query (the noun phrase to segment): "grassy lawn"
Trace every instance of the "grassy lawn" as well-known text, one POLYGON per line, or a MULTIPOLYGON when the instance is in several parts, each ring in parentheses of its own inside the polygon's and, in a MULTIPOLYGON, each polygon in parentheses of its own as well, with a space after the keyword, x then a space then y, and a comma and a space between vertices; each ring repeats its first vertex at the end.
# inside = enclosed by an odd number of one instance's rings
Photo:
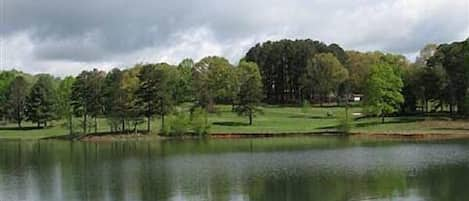
MULTIPOLYGON (((313 107, 306 113, 299 107, 278 107, 272 106, 263 108, 263 114, 258 115, 254 118, 253 125, 249 127, 247 117, 241 117, 236 114, 231 112, 231 106, 218 106, 219 114, 210 114, 209 121, 211 124, 211 132, 232 133, 274 133, 297 132, 316 132, 321 131, 334 130, 338 122, 337 117, 344 114, 344 108, 336 107, 329 107, 325 108, 313 107)), ((351 111, 359 112, 361 108, 352 108, 351 111)))
MULTIPOLYGON (((286 107, 268 106, 263 108, 263 114, 258 115, 254 118, 253 125, 249 127, 247 118, 238 116, 231 112, 231 106, 225 105, 217 106, 218 113, 209 114, 210 133, 231 133, 235 134, 252 133, 296 133, 319 132, 336 131, 336 127, 339 123, 338 118, 344 114, 344 108, 336 107, 312 107, 306 112, 299 107, 286 107)), ((452 121, 445 117, 388 117, 383 125, 380 118, 366 118, 357 120, 353 122, 354 126, 351 132, 360 133, 436 133, 469 134, 469 121, 459 120, 452 121)), ((36 129, 33 124, 27 122, 23 123, 23 129, 18 129, 15 124, 0 125, 0 139, 20 139, 24 140, 66 135, 69 131, 63 126, 61 121, 53 122, 52 127, 45 129, 36 129)), ((106 132, 110 130, 106 119, 99 119, 99 132, 106 132)), ((160 119, 155 119, 152 125, 152 129, 157 132, 160 128, 160 119)), ((351 113, 357 113, 361 112, 361 108, 353 106, 350 110, 351 113)), ((141 124, 138 129, 144 129, 147 124, 141 124)))

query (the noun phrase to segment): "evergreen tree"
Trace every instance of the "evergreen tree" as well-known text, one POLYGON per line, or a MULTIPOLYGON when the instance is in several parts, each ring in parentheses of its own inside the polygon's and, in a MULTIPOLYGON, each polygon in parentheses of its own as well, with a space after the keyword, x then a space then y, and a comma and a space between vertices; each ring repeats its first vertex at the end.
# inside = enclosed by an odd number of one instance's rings
POLYGON ((151 133, 151 124, 150 126, 151 118, 155 115, 160 115, 162 128, 164 127, 165 119, 165 115, 171 111, 173 105, 174 97, 175 82, 171 78, 176 75, 174 68, 164 62, 159 64, 153 65, 144 65, 139 75, 140 83, 139 88, 136 93, 137 99, 137 103, 140 107, 141 114, 147 118, 147 131, 151 133))
POLYGON ((39 77, 39 78, 33 86, 26 100, 26 113, 27 119, 37 124, 38 128, 42 124, 47 128, 47 122, 51 121, 57 118, 57 101, 56 92, 52 82, 53 77, 49 76, 43 75, 39 77))
MULTIPOLYGON (((107 75, 105 79, 104 90, 103 88, 104 96, 104 114, 113 122, 119 122, 121 132, 125 132, 125 122, 126 118, 130 116, 131 102, 129 99, 129 95, 124 87, 124 72, 118 69, 113 69, 107 75)), ((116 131, 118 126, 113 124, 110 131, 116 131)))
POLYGON ((84 134, 88 133, 88 125, 89 127, 88 117, 94 118, 94 129, 96 134, 98 128, 97 119, 98 115, 102 114, 103 108, 103 95, 102 90, 104 81, 105 73, 96 69, 92 71, 84 71, 79 75, 77 77, 75 82, 73 83, 72 88, 71 98, 72 100, 71 104, 73 109, 73 113, 77 116, 83 116, 83 130, 84 134))
POLYGON ((156 108, 157 103, 158 105, 158 101, 156 95, 158 92, 158 88, 156 87, 156 83, 154 78, 156 73, 155 66, 151 64, 147 64, 142 67, 138 75, 139 81, 139 86, 135 93, 136 99, 136 104, 139 108, 139 113, 147 118, 147 132, 151 133, 151 125, 152 117, 157 113, 156 108))

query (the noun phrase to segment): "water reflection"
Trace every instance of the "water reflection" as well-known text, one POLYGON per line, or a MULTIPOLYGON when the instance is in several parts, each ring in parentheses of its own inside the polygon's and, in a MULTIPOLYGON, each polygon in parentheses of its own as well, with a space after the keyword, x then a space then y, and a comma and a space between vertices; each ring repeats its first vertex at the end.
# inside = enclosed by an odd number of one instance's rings
POLYGON ((434 142, 430 143, 354 140, 343 138, 321 137, 319 138, 298 138, 190 141, 156 141, 152 142, 140 141, 104 143, 91 143, 52 141, 30 142, 4 141, 0 143, 0 200, 97 200, 213 200, 220 201, 243 200, 392 200, 468 200, 469 193, 466 189, 469 183, 469 141, 434 142))

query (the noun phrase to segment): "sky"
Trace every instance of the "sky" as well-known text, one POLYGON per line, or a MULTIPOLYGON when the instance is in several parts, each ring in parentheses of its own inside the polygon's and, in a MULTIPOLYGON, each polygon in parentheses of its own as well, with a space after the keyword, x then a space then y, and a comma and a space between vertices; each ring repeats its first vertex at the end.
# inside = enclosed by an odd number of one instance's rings
POLYGON ((469 37, 469 0, 276 0, 114 0, 0 0, 0 71, 13 68, 31 73, 49 73, 59 76, 78 73, 83 70, 97 68, 105 70, 129 67, 137 63, 147 63, 166 62, 174 64, 185 58, 192 58, 197 61, 205 56, 213 55, 224 56, 235 64, 254 44, 268 40, 308 38, 338 44, 347 50, 372 51, 376 50, 406 55, 411 61, 423 46, 430 43, 446 43, 463 40, 469 37))

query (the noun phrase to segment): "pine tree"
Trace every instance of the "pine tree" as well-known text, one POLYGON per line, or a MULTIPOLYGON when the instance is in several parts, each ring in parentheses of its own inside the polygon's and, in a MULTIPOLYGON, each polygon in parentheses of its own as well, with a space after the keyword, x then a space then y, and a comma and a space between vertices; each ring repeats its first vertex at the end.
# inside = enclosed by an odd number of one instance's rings
POLYGON ((37 124, 38 128, 42 124, 47 128, 47 122, 51 121, 57 118, 57 104, 56 89, 55 91, 52 81, 52 77, 43 75, 39 77, 38 81, 34 84, 26 100, 26 113, 27 119, 37 124))

